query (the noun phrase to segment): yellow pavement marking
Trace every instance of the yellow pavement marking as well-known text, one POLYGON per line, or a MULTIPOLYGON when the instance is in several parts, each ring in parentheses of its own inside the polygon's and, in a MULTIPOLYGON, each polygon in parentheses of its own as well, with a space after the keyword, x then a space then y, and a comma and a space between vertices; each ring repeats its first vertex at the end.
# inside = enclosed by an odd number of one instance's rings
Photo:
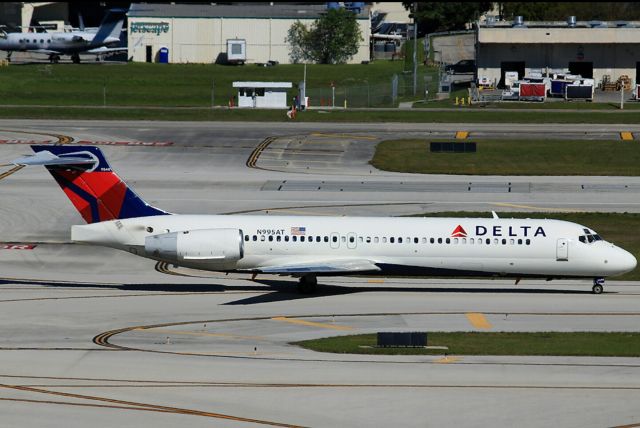
POLYGON ((156 328, 136 328, 135 331, 143 331, 155 333, 161 333, 181 335, 207 336, 214 337, 219 337, 239 339, 262 340, 267 340, 263 337, 259 336, 247 336, 230 334, 220 333, 212 333, 193 331, 184 331, 168 329, 156 328))
POLYGON ((624 132, 620 132, 620 136, 622 140, 633 140, 634 138, 633 134, 630 132, 626 131, 624 132))
POLYGON ((468 137, 469 133, 468 131, 457 131, 455 135, 455 138, 458 139, 465 139, 468 137))
POLYGON ((371 279, 366 282, 370 283, 384 283, 384 280, 380 279, 371 279))
POLYGON ((310 135, 314 136, 323 137, 341 137, 351 139, 360 139, 373 140, 377 140, 378 138, 373 136, 359 135, 344 134, 336 133, 313 133, 310 135))
POLYGON ((324 328, 339 330, 353 330, 353 328, 348 326, 335 325, 323 323, 313 322, 297 319, 285 317, 273 317, 272 320, 285 322, 302 325, 313 327, 317 327, 324 328))
POLYGON ((488 321, 485 316, 481 313, 466 313, 466 316, 468 320, 475 328, 482 329, 490 329, 492 326, 488 321))
POLYGON ((452 356, 445 356, 444 358, 437 360, 434 361, 434 363, 443 364, 452 363, 456 362, 460 360, 460 357, 452 356))
POLYGON ((572 209, 568 208, 541 207, 535 206, 506 203, 505 203, 496 202, 491 204, 493 205, 507 207, 539 210, 555 212, 583 212, 583 210, 572 209))

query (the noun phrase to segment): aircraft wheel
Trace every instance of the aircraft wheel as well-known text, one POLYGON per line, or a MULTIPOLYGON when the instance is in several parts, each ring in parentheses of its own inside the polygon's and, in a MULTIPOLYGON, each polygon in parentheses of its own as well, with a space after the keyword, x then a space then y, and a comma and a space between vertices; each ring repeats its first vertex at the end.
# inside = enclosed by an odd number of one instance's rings
POLYGON ((298 286, 298 291, 302 294, 314 294, 317 290, 317 278, 312 275, 305 275, 300 278, 298 286))
POLYGON ((599 294, 603 293, 604 278, 597 278, 595 279, 594 280, 592 290, 593 294, 599 294))
POLYGON ((79 64, 80 62, 80 58, 78 54, 75 54, 71 56, 72 62, 75 64, 79 64))

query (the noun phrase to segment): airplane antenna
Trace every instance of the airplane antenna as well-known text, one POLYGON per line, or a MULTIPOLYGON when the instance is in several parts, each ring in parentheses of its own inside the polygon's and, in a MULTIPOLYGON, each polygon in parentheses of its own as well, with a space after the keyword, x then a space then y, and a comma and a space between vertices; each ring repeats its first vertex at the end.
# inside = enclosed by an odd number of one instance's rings
POLYGON ((492 215, 494 219, 499 219, 499 217, 495 211, 491 211, 492 215))

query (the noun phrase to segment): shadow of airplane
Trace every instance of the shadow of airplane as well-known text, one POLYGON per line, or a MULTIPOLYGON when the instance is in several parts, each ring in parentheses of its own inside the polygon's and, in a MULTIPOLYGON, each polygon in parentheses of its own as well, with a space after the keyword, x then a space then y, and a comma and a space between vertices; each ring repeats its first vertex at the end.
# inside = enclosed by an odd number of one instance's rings
POLYGON ((148 283, 126 284, 113 284, 74 282, 55 282, 38 280, 0 279, 0 285, 19 284, 66 288, 91 288, 114 289, 125 291, 137 291, 183 293, 234 292, 253 292, 261 294, 225 303, 222 305, 249 305, 282 301, 289 301, 318 298, 357 293, 374 292, 420 293, 431 294, 439 293, 472 294, 524 294, 585 295, 592 294, 590 290, 571 290, 536 288, 503 287, 499 288, 473 287, 393 286, 360 286, 319 284, 316 294, 300 294, 296 288, 297 282, 289 280, 255 280, 253 284, 226 285, 220 284, 166 284, 148 283))

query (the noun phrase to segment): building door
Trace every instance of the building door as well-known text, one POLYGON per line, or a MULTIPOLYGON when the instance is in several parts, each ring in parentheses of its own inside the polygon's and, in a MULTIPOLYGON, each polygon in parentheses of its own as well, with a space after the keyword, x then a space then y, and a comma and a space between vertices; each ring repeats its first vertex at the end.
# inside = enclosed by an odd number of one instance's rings
POLYGON ((557 261, 568 261, 568 240, 565 238, 561 238, 557 240, 557 261))
POLYGON ((571 74, 576 74, 581 76, 584 78, 593 78, 593 62, 569 62, 568 68, 571 74))
POLYGON ((501 62, 501 75, 500 80, 497 87, 504 87, 505 77, 505 72, 512 71, 518 72, 518 79, 523 79, 525 75, 525 61, 513 61, 509 62, 501 62))
POLYGON ((151 63, 149 62, 153 62, 153 48, 151 45, 147 45, 146 48, 146 62, 151 63))

